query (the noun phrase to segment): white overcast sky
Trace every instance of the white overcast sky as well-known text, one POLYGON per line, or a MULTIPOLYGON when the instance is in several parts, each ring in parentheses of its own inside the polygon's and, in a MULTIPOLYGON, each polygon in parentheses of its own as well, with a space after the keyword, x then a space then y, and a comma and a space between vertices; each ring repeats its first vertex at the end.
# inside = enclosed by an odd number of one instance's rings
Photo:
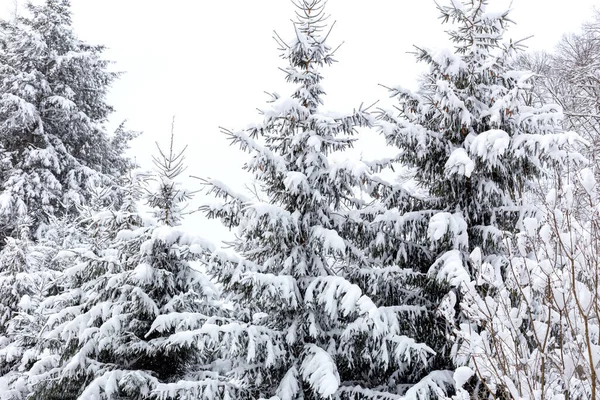
MULTIPOLYGON (((110 122, 111 128, 126 118, 131 129, 143 131, 143 136, 135 142, 133 152, 141 164, 147 166, 154 141, 167 142, 172 116, 176 116, 176 140, 188 146, 189 174, 218 178, 235 186, 240 184, 240 167, 244 158, 239 151, 230 148, 217 127, 242 128, 258 119, 256 108, 265 107, 266 91, 286 95, 289 91, 278 68, 284 65, 272 36, 275 29, 286 41, 294 36, 291 21, 294 8, 289 0, 71 0, 76 31, 85 41, 108 46, 106 57, 116 62, 115 69, 126 72, 112 89, 109 100, 117 110, 110 122)), ((414 45, 433 48, 447 45, 434 0, 329 0, 327 9, 337 23, 330 37, 330 45, 346 42, 336 54, 339 62, 325 72, 326 109, 342 111, 379 100, 386 105, 387 92, 377 84, 415 88, 415 77, 421 69, 409 53, 414 45)), ((589 19, 598 0, 513 0, 511 17, 517 24, 508 31, 507 38, 519 39, 533 35, 527 42, 530 49, 551 49, 564 32, 577 31, 582 22, 589 19)), ((208 223, 198 216, 187 222, 200 234, 218 239, 223 237, 216 223, 208 223)), ((494 8, 506 7, 509 0, 490 0, 494 8)), ((4 13, 12 7, 13 0, 0 0, 4 13)))

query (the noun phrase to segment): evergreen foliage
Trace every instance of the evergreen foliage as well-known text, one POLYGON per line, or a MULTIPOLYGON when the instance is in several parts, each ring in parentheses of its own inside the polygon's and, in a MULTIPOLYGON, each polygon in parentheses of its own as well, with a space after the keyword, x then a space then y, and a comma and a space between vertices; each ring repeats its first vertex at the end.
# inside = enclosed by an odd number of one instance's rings
POLYGON ((323 69, 334 64, 336 49, 326 44, 330 33, 325 0, 295 0, 294 36, 289 42, 274 34, 286 64, 284 81, 294 86, 289 96, 270 94, 269 105, 260 111, 263 121, 240 130, 221 129, 226 138, 248 156, 243 172, 254 184, 250 194, 240 193, 217 179, 203 179, 204 190, 215 199, 199 210, 236 232, 235 239, 220 250, 182 228, 192 194, 180 183, 187 148, 175 149, 173 126, 167 151, 158 146, 153 172, 138 171, 124 153, 135 134, 120 125, 112 136, 104 129, 112 109, 106 102, 107 89, 119 76, 101 56, 105 48, 81 42, 73 31, 69 0, 45 0, 40 5, 28 4, 25 15, 0 23, 0 400, 45 399, 270 400, 597 399, 600 386, 599 171, 594 164, 598 147, 598 17, 579 34, 563 37, 555 55, 522 56, 520 42, 505 41, 510 11, 490 11, 489 0, 453 0, 437 6, 454 48, 435 50, 416 47, 416 60, 429 66, 416 92, 390 87, 396 110, 379 110, 376 118, 362 106, 348 114, 324 111, 323 69), (340 161, 356 143, 359 130, 376 127, 397 156, 373 161, 340 161))
POLYGON ((182 164, 173 160, 181 160, 181 154, 175 155, 171 142, 170 153, 160 152, 159 165, 166 166, 156 173, 156 188, 144 190, 139 187, 149 176, 132 173, 125 184, 124 197, 118 210, 104 208, 84 214, 80 228, 86 232, 85 240, 79 247, 63 251, 58 257, 70 260, 60 279, 61 290, 57 295, 48 299, 43 305, 48 327, 42 338, 46 346, 28 373, 28 383, 37 397, 44 398, 97 398, 110 399, 116 396, 131 399, 161 398, 182 398, 181 390, 191 381, 214 377, 211 354, 192 345, 174 346, 171 341, 186 337, 187 332, 207 320, 211 320, 223 313, 217 290, 204 275, 195 269, 193 262, 202 258, 211 246, 205 242, 188 234, 177 225, 180 200, 189 197, 175 181, 182 164), (163 207, 154 213, 161 219, 149 219, 138 212, 135 204, 146 190, 147 203, 163 207))
MULTIPOLYGON (((358 187, 370 193, 394 190, 369 174, 374 165, 363 162, 331 162, 329 155, 352 147, 357 127, 370 127, 373 119, 363 108, 345 116, 321 111, 323 93, 321 67, 333 63, 332 50, 326 43, 324 1, 306 0, 297 3, 296 38, 288 44, 277 38, 289 66, 285 68, 286 80, 298 85, 289 98, 272 95, 271 107, 262 110, 263 122, 240 131, 223 130, 232 142, 252 156, 245 166, 258 186, 256 199, 237 193, 218 180, 207 180, 209 192, 222 201, 202 208, 210 218, 219 218, 228 226, 236 227, 238 237, 232 245, 239 257, 220 252, 214 255, 210 271, 219 281, 235 307, 235 320, 216 328, 223 342, 224 357, 232 363, 230 374, 232 382, 239 382, 238 398, 308 399, 333 398, 382 399, 411 390, 415 393, 445 393, 448 372, 436 373, 415 387, 406 376, 416 369, 411 379, 421 378, 434 350, 406 335, 414 329, 405 317, 421 313, 422 306, 416 300, 413 304, 396 303, 394 298, 386 302, 377 292, 389 288, 385 275, 391 278, 411 271, 375 270, 372 264, 377 261, 365 256, 360 241, 353 239, 360 229, 370 230, 366 236, 375 236, 369 225, 353 218, 365 204, 354 196, 358 187), (378 297, 378 305, 369 297, 378 297)), ((205 340, 207 335, 201 332, 197 340, 205 340)))
MULTIPOLYGON (((476 343, 470 335, 481 330, 480 321, 470 313, 474 296, 493 296, 497 293, 488 284, 496 278, 506 274, 508 249, 506 240, 521 230, 523 219, 533 214, 534 209, 523 201, 525 193, 532 188, 532 180, 544 174, 548 166, 565 166, 569 158, 565 146, 578 140, 577 135, 562 132, 560 128, 560 107, 553 105, 529 105, 526 100, 531 88, 532 72, 511 70, 509 61, 519 49, 519 43, 503 44, 503 35, 510 22, 507 12, 487 12, 488 0, 453 2, 451 6, 438 6, 443 21, 456 25, 447 32, 456 49, 434 51, 417 48, 417 59, 430 65, 418 92, 414 93, 400 88, 391 89, 392 95, 399 99, 399 113, 381 112, 381 130, 389 144, 401 149, 399 160, 413 171, 413 178, 424 191, 423 208, 415 217, 413 208, 408 209, 411 221, 419 221, 418 229, 411 229, 394 221, 387 229, 417 239, 412 248, 425 255, 415 258, 427 260, 422 267, 430 276, 449 284, 451 288, 439 306, 439 311, 453 330, 443 351, 457 365, 473 365, 477 356, 476 343)), ((405 262, 412 262, 409 254, 405 262)))
POLYGON ((19 16, 16 21, 0 21, 0 56, 0 239, 9 236, 16 230, 15 221, 24 216, 31 218, 33 232, 51 216, 59 216, 73 210, 75 205, 84 203, 89 197, 89 185, 101 183, 107 185, 112 179, 125 173, 132 165, 123 155, 127 142, 136 135, 120 126, 113 138, 109 138, 103 125, 112 109, 104 100, 109 86, 119 75, 109 70, 109 62, 101 58, 103 47, 89 45, 78 39, 73 31, 69 0, 48 0, 42 5, 27 4, 27 16, 19 16))

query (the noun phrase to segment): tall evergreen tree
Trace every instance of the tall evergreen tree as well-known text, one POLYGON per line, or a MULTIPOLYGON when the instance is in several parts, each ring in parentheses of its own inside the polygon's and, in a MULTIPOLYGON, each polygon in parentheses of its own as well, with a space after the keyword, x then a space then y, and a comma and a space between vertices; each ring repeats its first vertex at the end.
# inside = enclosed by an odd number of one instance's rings
POLYGON ((0 21, 0 150, 0 239, 11 235, 16 228, 15 223, 20 216, 28 215, 32 220, 32 232, 50 216, 63 214, 89 197, 89 184, 94 181, 104 183, 125 173, 131 166, 131 162, 122 156, 128 141, 135 135, 120 127, 113 138, 109 138, 103 125, 112 109, 104 100, 109 86, 119 75, 108 70, 109 62, 101 58, 103 47, 89 45, 77 38, 72 28, 69 0, 46 0, 43 5, 27 5, 27 16, 20 16, 14 21, 0 21))
MULTIPOLYGON (((509 69, 509 61, 518 49, 518 43, 502 44, 503 33, 510 22, 507 13, 487 12, 488 0, 453 1, 451 6, 438 6, 443 21, 456 24, 448 33, 455 49, 434 51, 417 48, 417 60, 429 64, 429 70, 423 78, 419 90, 415 93, 400 88, 392 89, 392 95, 399 99, 399 112, 381 112, 381 129, 389 144, 401 149, 399 160, 413 171, 413 178, 423 195, 418 209, 410 202, 396 204, 400 217, 381 222, 381 230, 389 233, 389 243, 400 241, 409 242, 407 251, 401 257, 406 265, 414 265, 439 281, 448 283, 450 289, 438 308, 440 315, 446 318, 449 333, 446 345, 435 349, 458 365, 473 365, 476 355, 468 333, 480 331, 479 321, 470 318, 469 308, 474 292, 493 297, 495 293, 489 283, 506 272, 507 258, 506 239, 522 228, 522 221, 533 209, 523 202, 523 193, 529 189, 532 179, 543 174, 547 165, 563 165, 567 156, 562 147, 577 136, 563 134, 560 129, 560 108, 553 105, 529 106, 525 100, 531 88, 532 73, 509 69)), ((455 376, 460 384, 464 383, 464 372, 455 376)))
MULTIPOLYGON (((207 179, 208 191, 222 201, 202 208, 210 218, 219 218, 228 226, 238 228, 233 248, 239 257, 216 252, 209 271, 222 284, 234 307, 235 318, 221 326, 203 326, 194 337, 200 342, 219 339, 223 342, 223 357, 229 360, 230 379, 238 388, 230 388, 232 397, 248 399, 265 398, 288 400, 294 399, 349 398, 379 399, 390 398, 407 390, 393 376, 402 374, 413 366, 416 370, 426 366, 433 351, 427 346, 406 335, 406 326, 400 320, 402 315, 420 307, 395 307, 388 304, 375 304, 369 296, 385 284, 347 279, 351 271, 364 269, 372 262, 352 238, 358 228, 350 216, 364 205, 354 194, 360 186, 370 192, 380 189, 378 181, 369 174, 369 165, 363 162, 333 163, 329 157, 333 152, 344 151, 353 145, 357 127, 371 127, 372 119, 363 108, 347 115, 322 112, 323 94, 321 68, 333 62, 333 51, 326 43, 325 2, 320 0, 303 0, 296 3, 295 39, 287 44, 278 37, 284 59, 290 64, 284 69, 286 80, 297 86, 289 97, 272 96, 271 106, 261 111, 265 120, 242 131, 224 131, 230 140, 252 156, 243 169, 252 174, 258 188, 255 199, 235 192, 219 181, 207 179)), ((435 386, 436 393, 444 393, 444 387, 431 380, 422 384, 435 386)), ((414 388, 413 393, 420 393, 422 388, 414 388)))

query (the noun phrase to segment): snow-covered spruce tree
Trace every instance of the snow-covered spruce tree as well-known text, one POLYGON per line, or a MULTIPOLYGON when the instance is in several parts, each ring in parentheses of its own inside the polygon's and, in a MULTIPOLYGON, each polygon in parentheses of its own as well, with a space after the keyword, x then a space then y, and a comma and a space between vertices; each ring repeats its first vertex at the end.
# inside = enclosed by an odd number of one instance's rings
POLYGON ((78 39, 72 30, 69 0, 47 0, 41 5, 28 4, 26 15, 20 16, 14 21, 0 21, 0 140, 0 239, 11 235, 19 216, 26 215, 33 219, 32 232, 51 215, 63 214, 89 196, 87 185, 91 181, 106 181, 124 174, 132 165, 122 154, 133 134, 120 127, 111 140, 106 133, 103 124, 112 109, 105 101, 108 87, 119 75, 108 70, 109 62, 101 58, 102 46, 90 46, 78 39))
POLYGON ((147 202, 155 207, 157 220, 142 216, 134 209, 135 199, 140 193, 133 178, 128 197, 117 211, 103 210, 91 216, 86 225, 91 235, 101 239, 93 248, 74 249, 70 252, 63 252, 62 257, 71 257, 73 266, 64 271, 64 292, 45 303, 52 312, 48 320, 48 331, 42 334, 50 353, 40 359, 30 370, 29 381, 37 398, 86 399, 111 399, 115 398, 140 399, 156 398, 165 399, 199 398, 190 386, 203 384, 210 389, 218 386, 218 375, 213 364, 216 350, 208 346, 203 347, 172 345, 171 338, 184 339, 189 331, 207 322, 217 323, 222 312, 217 290, 203 274, 194 269, 192 263, 210 252, 210 245, 176 226, 181 218, 181 202, 190 196, 175 180, 183 168, 182 153, 177 154, 172 151, 157 158, 156 188, 148 193, 147 202))
POLYGON ((360 286, 345 278, 349 271, 368 266, 371 260, 349 239, 355 232, 348 213, 360 206, 354 191, 362 185, 377 186, 364 163, 331 163, 329 154, 352 147, 356 128, 371 125, 371 118, 362 108, 348 115, 332 114, 320 110, 323 99, 321 68, 333 62, 332 50, 325 42, 325 2, 318 0, 296 1, 295 39, 288 43, 278 40, 288 65, 285 69, 286 80, 297 85, 290 97, 273 96, 270 106, 262 111, 264 121, 242 131, 223 131, 232 142, 252 156, 243 168, 252 174, 258 188, 255 199, 235 192, 219 181, 206 180, 208 191, 221 201, 202 207, 209 218, 219 218, 228 226, 238 228, 233 249, 239 256, 216 252, 208 270, 222 285, 234 308, 235 319, 221 326, 206 324, 195 332, 194 341, 221 340, 224 358, 228 359, 230 380, 239 388, 229 396, 241 399, 271 398, 280 400, 337 398, 342 399, 392 399, 399 389, 388 382, 390 376, 425 365, 433 352, 429 347, 405 335, 406 326, 399 321, 402 309, 375 304, 360 286))
MULTIPOLYGON (((474 366, 476 355, 469 334, 481 330, 479 322, 468 313, 472 293, 492 297, 496 294, 483 277, 506 274, 507 254, 504 238, 517 232, 531 208, 522 202, 522 193, 528 189, 532 179, 544 173, 544 166, 550 163, 561 166, 567 156, 561 146, 577 136, 562 133, 560 129, 560 108, 554 105, 528 106, 525 102, 532 74, 507 68, 508 62, 518 48, 518 44, 502 45, 502 37, 509 22, 508 13, 487 12, 487 0, 453 1, 451 6, 439 6, 443 21, 456 24, 448 33, 456 49, 435 51, 417 48, 417 59, 429 65, 429 72, 424 75, 419 90, 415 93, 400 88, 392 89, 392 94, 399 99, 399 114, 384 111, 381 115, 381 129, 389 144, 401 149, 399 160, 413 171, 413 179, 425 193, 419 210, 398 203, 401 218, 381 220, 381 230, 389 236, 390 244, 398 240, 408 242, 404 247, 412 249, 403 256, 405 262, 448 284, 450 289, 438 310, 455 333, 448 336, 447 346, 438 349, 457 365, 474 366)), ((460 384, 464 383, 465 369, 456 375, 460 384)))

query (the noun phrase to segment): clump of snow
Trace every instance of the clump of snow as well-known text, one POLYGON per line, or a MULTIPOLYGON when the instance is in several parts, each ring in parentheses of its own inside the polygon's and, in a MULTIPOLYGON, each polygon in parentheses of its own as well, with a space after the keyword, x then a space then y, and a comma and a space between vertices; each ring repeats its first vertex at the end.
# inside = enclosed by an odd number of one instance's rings
POLYGON ((505 131, 497 129, 493 129, 481 133, 474 138, 470 146, 470 152, 485 161, 489 161, 494 166, 504 154, 510 143, 510 137, 505 131))
POLYGON ((586 191, 588 195, 593 196, 596 185, 596 181, 592 170, 588 168, 585 168, 580 171, 580 181, 585 191, 586 191))
POLYGON ((324 350, 314 344, 307 344, 305 351, 306 354, 301 365, 301 371, 303 379, 308 383, 313 390, 325 398, 334 395, 338 390, 340 383, 340 378, 338 374, 337 368, 331 356, 324 350))
POLYGON ((150 265, 146 263, 141 263, 135 268, 133 272, 135 277, 138 282, 145 284, 151 283, 153 278, 154 273, 154 269, 150 265))
POLYGON ((368 165, 364 161, 360 160, 353 160, 347 159, 336 163, 332 163, 329 172, 330 179, 336 179, 337 175, 341 172, 350 174, 356 178, 360 178, 367 174, 368 169, 368 165))
POLYGON ((298 372, 295 366, 289 370, 281 381, 277 390, 277 397, 281 400, 293 400, 297 398, 297 395, 300 389, 300 385, 298 381, 298 372))
POLYGON ((306 175, 300 172, 294 171, 288 171, 286 177, 283 182, 285 187, 293 194, 297 194, 301 192, 306 192, 310 189, 306 175))
POLYGON ((468 245, 467 225, 461 213, 452 214, 447 212, 440 212, 442 213, 437 213, 431 217, 428 227, 428 236, 431 241, 435 242, 441 240, 448 234, 450 234, 450 239, 453 244, 454 248, 464 247, 468 245))
POLYGON ((555 206, 557 197, 557 192, 555 188, 551 188, 548 192, 545 198, 545 200, 550 208, 552 208, 555 206))
POLYGON ((346 246, 343 239, 341 238, 335 230, 327 229, 320 226, 313 227, 312 236, 322 242, 324 249, 333 251, 335 252, 344 253, 346 249, 346 246))
POLYGON ((533 237, 535 234, 539 223, 537 219, 535 218, 524 218, 523 220, 523 224, 525 228, 525 231, 528 235, 533 237))
POLYGON ((439 65, 442 72, 449 75, 458 75, 461 69, 465 67, 466 65, 462 58, 458 55, 454 53, 451 49, 446 48, 442 48, 432 53, 432 58, 435 63, 439 65))
POLYGON ((443 281, 447 281, 452 286, 456 287, 463 283, 470 282, 470 277, 465 267, 460 251, 456 250, 452 250, 445 253, 439 258, 436 261, 431 267, 429 271, 429 275, 435 275, 438 280, 443 281))
POLYGON ((311 147, 315 150, 313 151, 320 151, 321 149, 322 142, 321 138, 317 135, 313 135, 309 137, 307 141, 307 146, 311 147))
POLYGON ((450 215, 450 213, 438 213, 433 216, 430 220, 428 228, 428 237, 433 241, 437 241, 444 237, 448 230, 448 226, 450 215))
POLYGON ((470 368, 466 366, 463 366, 456 369, 453 375, 453 378, 457 387, 462 388, 467 381, 474 375, 474 371, 470 368))
POLYGON ((463 175, 466 177, 470 177, 475 167, 475 163, 470 158, 467 152, 464 148, 456 148, 450 155, 445 165, 445 171, 447 176, 451 176, 455 174, 463 175))
POLYGON ((469 257, 475 266, 477 266, 481 265, 482 261, 482 254, 481 249, 480 247, 476 247, 471 253, 469 257))

